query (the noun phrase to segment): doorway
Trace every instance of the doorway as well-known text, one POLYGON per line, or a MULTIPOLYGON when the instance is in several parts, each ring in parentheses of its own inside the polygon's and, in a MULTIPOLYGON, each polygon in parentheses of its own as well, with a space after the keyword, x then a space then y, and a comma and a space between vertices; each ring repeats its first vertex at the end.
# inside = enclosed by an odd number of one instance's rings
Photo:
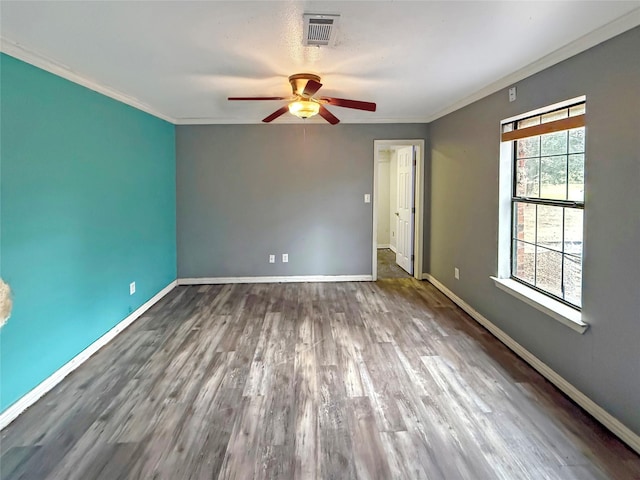
POLYGON ((373 224, 372 241, 373 252, 372 259, 372 277, 374 281, 380 278, 414 277, 418 279, 422 279, 423 235, 422 211, 424 194, 424 140, 374 140, 374 147, 373 224))

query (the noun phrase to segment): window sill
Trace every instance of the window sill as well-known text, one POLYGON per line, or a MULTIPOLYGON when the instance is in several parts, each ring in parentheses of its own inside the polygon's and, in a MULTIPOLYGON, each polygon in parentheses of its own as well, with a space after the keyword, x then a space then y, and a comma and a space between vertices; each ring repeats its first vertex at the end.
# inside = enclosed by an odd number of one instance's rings
POLYGON ((534 308, 544 313, 577 332, 582 334, 588 329, 589 325, 583 322, 581 312, 574 309, 562 303, 552 299, 547 296, 511 279, 504 279, 493 277, 490 277, 498 288, 523 301, 534 308))

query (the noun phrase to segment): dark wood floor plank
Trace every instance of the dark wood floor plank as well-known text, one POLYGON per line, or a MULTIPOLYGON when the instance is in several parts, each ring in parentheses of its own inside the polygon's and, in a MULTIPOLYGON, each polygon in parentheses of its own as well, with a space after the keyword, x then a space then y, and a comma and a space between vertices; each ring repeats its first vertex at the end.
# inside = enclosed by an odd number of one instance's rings
POLYGON ((294 372, 295 405, 294 416, 295 437, 294 442, 294 473, 293 478, 297 480, 314 480, 319 479, 319 466, 318 457, 319 453, 318 432, 318 409, 317 368, 315 354, 315 341, 313 323, 309 315, 305 315, 298 324, 297 340, 295 349, 294 372))
POLYGON ((389 465, 380 434, 377 428, 371 403, 368 397, 353 397, 348 400, 349 425, 353 447, 353 453, 356 472, 359 479, 384 480, 392 478, 389 465))
POLYGON ((640 479, 640 458, 429 284, 410 278, 391 278, 376 282, 296 284, 211 285, 177 287, 133 324, 0 433, 0 477, 4 479, 229 479, 419 479, 550 479, 573 480, 640 479))
POLYGON ((406 430, 406 426, 398 409, 393 399, 387 394, 383 393, 379 393, 373 379, 368 370, 367 366, 364 361, 359 366, 364 394, 369 397, 374 409, 374 414, 379 431, 393 432, 406 430))
MULTIPOLYGON (((425 467, 420 460, 414 437, 410 432, 404 431, 398 432, 382 432, 382 439, 391 472, 391 478, 406 480, 414 479, 419 480, 429 480, 430 478, 425 470, 425 467)), ((463 478, 458 476, 453 478, 463 478)))
POLYGON ((244 397, 242 410, 237 418, 228 443, 221 470, 218 477, 221 480, 257 478, 260 474, 264 449, 265 445, 261 444, 262 435, 260 434, 263 423, 266 419, 265 402, 263 396, 244 397))
POLYGON ((392 432, 403 431, 407 429, 393 396, 401 388, 394 370, 397 366, 388 363, 388 359, 385 358, 388 346, 392 348, 391 344, 372 343, 362 352, 363 360, 361 367, 361 376, 365 393, 371 400, 378 427, 382 431, 392 432))
POLYGON ((224 388, 228 388, 232 389, 239 388, 243 390, 246 386, 253 358, 254 358, 256 349, 261 336, 260 333, 263 327, 264 316, 260 317, 257 312, 252 309, 246 312, 247 319, 242 332, 237 339, 233 354, 230 358, 229 370, 224 382, 224 388))
POLYGON ((323 366, 338 366, 338 358, 337 347, 331 326, 331 316, 333 315, 328 312, 328 308, 324 307, 320 311, 316 311, 312 319, 314 331, 313 333, 315 340, 314 345, 317 364, 323 366))
POLYGON ((14 446, 3 452, 2 457, 0 457, 0 479, 13 478, 18 478, 21 473, 24 469, 25 462, 36 454, 38 450, 43 447, 36 445, 34 446, 14 446))
POLYGON ((340 373, 336 365, 318 367, 317 374, 318 390, 319 394, 318 415, 320 479, 357 479, 353 455, 352 440, 348 426, 348 415, 347 411, 348 405, 343 382, 340 377, 340 373))
MULTIPOLYGON (((273 363, 272 372, 274 385, 265 394, 265 405, 268 415, 264 422, 262 434, 264 438, 263 444, 267 446, 285 446, 292 450, 295 442, 295 405, 294 370, 294 359, 287 361, 273 363)), ((282 347, 289 349, 291 357, 295 357, 295 346, 292 342, 288 347, 285 342, 282 347)), ((269 451, 273 453, 278 449, 269 451)))
POLYGON ((235 407, 240 403, 241 390, 226 390, 222 388, 223 381, 233 354, 216 352, 214 359, 208 369, 207 376, 194 400, 188 404, 184 404, 183 427, 176 430, 173 443, 165 450, 163 475, 169 478, 187 478, 194 472, 209 474, 219 470, 237 411, 235 407))
POLYGON ((208 412, 201 422, 197 417, 193 423, 193 432, 189 432, 193 449, 185 461, 180 467, 182 473, 175 478, 213 479, 218 478, 233 429, 235 423, 243 411, 242 389, 231 389, 221 388, 216 394, 211 404, 208 412))
POLYGON ((332 337, 335 340, 337 361, 343 378, 345 390, 348 397, 360 397, 364 395, 360 373, 358 365, 361 358, 359 350, 353 340, 350 328, 345 313, 338 313, 333 315, 330 321, 331 325, 332 337))
POLYGON ((131 478, 131 472, 139 451, 141 450, 144 445, 137 443, 116 443, 114 444, 109 444, 100 457, 96 459, 95 463, 89 466, 87 471, 80 472, 78 478, 83 480, 87 479, 102 480, 127 480, 131 478))

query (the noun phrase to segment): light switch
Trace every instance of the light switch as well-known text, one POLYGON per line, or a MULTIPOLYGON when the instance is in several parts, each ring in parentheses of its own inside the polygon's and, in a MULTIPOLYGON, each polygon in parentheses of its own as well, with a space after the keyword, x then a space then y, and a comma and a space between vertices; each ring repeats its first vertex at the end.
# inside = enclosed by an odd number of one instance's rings
POLYGON ((364 202, 366 203, 370 203, 371 201, 371 195, 369 194, 364 194, 364 202))
POLYGON ((516 87, 510 87, 508 91, 509 98, 509 102, 512 102, 516 100, 516 87))

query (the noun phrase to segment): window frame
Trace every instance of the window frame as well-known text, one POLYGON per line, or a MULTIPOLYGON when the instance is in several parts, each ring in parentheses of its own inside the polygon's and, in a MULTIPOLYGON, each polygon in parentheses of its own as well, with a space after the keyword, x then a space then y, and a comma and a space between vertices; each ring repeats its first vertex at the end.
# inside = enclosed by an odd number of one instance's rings
MULTIPOLYGON (((523 138, 553 132, 547 124, 557 122, 566 122, 570 125, 558 130, 570 130, 579 126, 586 126, 584 114, 574 113, 574 117, 570 117, 533 126, 538 132, 528 131, 522 134, 522 130, 533 127, 522 127, 520 133, 512 132, 508 125, 533 117, 550 113, 556 110, 565 109, 586 102, 586 96, 582 95, 502 120, 499 126, 499 151, 498 230, 497 273, 490 276, 496 287, 577 332, 583 335, 590 326, 582 320, 582 309, 550 293, 512 277, 513 266, 512 255, 514 233, 513 228, 514 222, 513 201, 516 185, 517 173, 515 159, 517 155, 515 139, 519 136, 523 138), (574 121, 583 123, 577 126, 572 124, 577 116, 582 118, 574 121), (505 138, 506 134, 512 138, 505 138)), ((562 206, 572 206, 576 203, 584 203, 584 196, 583 201, 561 200, 562 206)), ((544 199, 535 198, 533 202, 544 203, 544 199)), ((583 243, 585 237, 583 223, 583 243)), ((584 248, 581 256, 584 260, 584 248)))
MULTIPOLYGON (((517 143, 519 139, 538 137, 549 132, 544 132, 534 135, 529 135, 512 139, 512 158, 511 199, 510 252, 509 257, 510 261, 509 278, 523 285, 579 311, 582 309, 581 304, 577 305, 557 295, 514 275, 514 268, 516 264, 514 247, 516 239, 516 213, 517 203, 540 206, 539 205, 563 208, 563 236, 561 253, 562 257, 560 279, 561 285, 564 285, 564 258, 565 254, 564 245, 564 208, 572 208, 584 211, 585 207, 584 196, 582 201, 541 198, 541 188, 539 188, 539 197, 529 197, 517 195, 518 172, 517 168, 518 156, 517 143)), ((587 104, 585 100, 581 100, 574 103, 569 103, 560 107, 549 109, 539 113, 526 115, 511 122, 503 123, 502 128, 506 125, 513 125, 512 136, 518 131, 517 124, 528 119, 549 114, 563 110, 569 110, 574 107, 587 104)), ((536 210, 536 239, 534 243, 524 242, 534 247, 534 276, 537 276, 537 249, 540 245, 537 240, 538 227, 537 220, 537 207, 536 210)), ((552 132, 567 132, 576 128, 585 128, 584 123, 580 125, 575 122, 567 122, 566 128, 558 128, 552 132)), ((569 152, 567 143, 567 169, 566 184, 568 188, 569 174, 569 152)), ((538 156, 533 158, 541 159, 543 155, 540 151, 538 156)), ((563 121, 578 117, 567 116, 563 121)), ((586 157, 586 148, 580 153, 586 157)), ((580 258, 582 265, 583 255, 582 248, 580 258)), ((584 245, 584 231, 581 241, 584 245)), ((584 165, 583 167, 583 182, 584 180, 584 165)), ((579 280, 582 282, 582 272, 579 280)), ((541 123, 535 127, 545 125, 541 123)))

